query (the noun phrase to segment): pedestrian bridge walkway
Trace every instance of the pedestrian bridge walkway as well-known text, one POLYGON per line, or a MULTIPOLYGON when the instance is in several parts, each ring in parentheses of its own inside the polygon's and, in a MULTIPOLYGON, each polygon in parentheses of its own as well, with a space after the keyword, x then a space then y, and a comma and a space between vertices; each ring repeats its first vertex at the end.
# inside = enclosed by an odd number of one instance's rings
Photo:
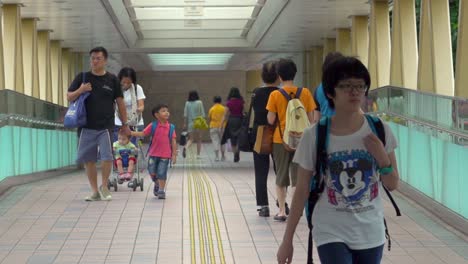
MULTIPOLYGON (((266 218, 258 217, 256 209, 253 165, 251 153, 241 153, 241 162, 231 163, 232 155, 228 155, 228 161, 216 163, 209 145, 205 145, 200 159, 189 157, 185 160, 180 157, 177 164, 169 173, 166 200, 159 200, 153 196, 149 177, 145 178, 145 191, 134 191, 122 184, 117 192, 112 192, 113 201, 85 202, 83 198, 90 192, 88 181, 83 171, 76 172, 15 187, 0 197, 0 263, 152 263, 227 263, 276 263, 276 251, 281 241, 286 223, 273 221, 273 217, 266 218)), ((384 252, 383 263, 405 264, 410 263, 455 264, 468 263, 468 239, 399 193, 394 192, 403 215, 397 218, 390 203, 386 204, 387 221, 392 238, 392 250, 384 252)), ((305 263, 308 231, 305 218, 302 218, 296 233, 293 263, 305 263)), ((268 184, 271 214, 276 213, 274 176, 271 172, 268 184)), ((314 258, 319 262, 315 253, 314 258)))

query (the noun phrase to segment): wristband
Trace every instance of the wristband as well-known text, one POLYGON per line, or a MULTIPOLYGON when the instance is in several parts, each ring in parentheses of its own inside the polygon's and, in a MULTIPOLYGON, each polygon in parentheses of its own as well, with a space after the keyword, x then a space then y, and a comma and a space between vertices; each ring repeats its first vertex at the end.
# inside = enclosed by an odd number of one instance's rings
POLYGON ((389 174, 393 172, 393 168, 391 164, 389 166, 381 168, 378 168, 378 170, 376 170, 380 173, 378 174, 384 175, 389 174))

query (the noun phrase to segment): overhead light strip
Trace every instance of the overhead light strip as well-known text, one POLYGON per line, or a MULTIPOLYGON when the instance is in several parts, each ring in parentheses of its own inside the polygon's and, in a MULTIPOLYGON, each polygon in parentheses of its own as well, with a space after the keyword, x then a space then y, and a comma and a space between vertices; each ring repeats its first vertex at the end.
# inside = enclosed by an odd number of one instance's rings
POLYGON ((233 54, 227 53, 222 53, 220 54, 150 54, 149 56, 153 62, 157 66, 161 66, 194 65, 225 65, 229 60, 233 54))

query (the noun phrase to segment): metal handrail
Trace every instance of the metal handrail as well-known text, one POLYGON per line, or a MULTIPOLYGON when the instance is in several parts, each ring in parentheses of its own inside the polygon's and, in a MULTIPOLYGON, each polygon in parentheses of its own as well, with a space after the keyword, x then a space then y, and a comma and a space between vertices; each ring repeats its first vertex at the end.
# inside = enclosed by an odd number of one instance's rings
POLYGON ((392 86, 388 85, 389 86, 385 86, 374 89, 369 91, 371 93, 376 92, 382 90, 388 90, 392 89, 401 90, 417 94, 427 95, 437 97, 451 100, 464 101, 468 101, 468 98, 465 98, 457 96, 450 96, 437 94, 430 92, 418 90, 411 89, 403 87, 396 86, 392 86))
POLYGON ((461 133, 453 130, 448 129, 426 122, 404 116, 390 111, 382 111, 380 112, 375 112, 375 114, 383 114, 400 118, 404 120, 412 122, 417 124, 420 125, 431 128, 440 132, 444 132, 451 135, 468 140, 468 134, 461 133))
POLYGON ((6 114, 2 116, 0 116, 0 128, 5 126, 9 124, 11 122, 9 121, 18 122, 22 122, 34 125, 44 126, 57 128, 61 129, 65 129, 63 123, 49 121, 47 120, 42 120, 34 119, 30 117, 22 115, 16 114, 6 114))

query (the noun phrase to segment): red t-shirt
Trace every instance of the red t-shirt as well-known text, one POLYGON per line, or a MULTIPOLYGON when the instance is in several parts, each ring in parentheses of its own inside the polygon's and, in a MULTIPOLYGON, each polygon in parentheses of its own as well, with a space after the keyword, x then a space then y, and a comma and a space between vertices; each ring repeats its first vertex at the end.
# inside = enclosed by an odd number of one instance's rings
MULTIPOLYGON (((172 158, 171 153, 172 155, 172 140, 169 140, 170 126, 169 122, 164 123, 158 122, 156 130, 152 139, 152 143, 148 155, 153 157, 166 158, 172 158)), ((151 123, 143 130, 144 136, 151 136, 152 123, 151 123)), ((172 138, 175 139, 176 137, 176 132, 174 131, 172 138)))

